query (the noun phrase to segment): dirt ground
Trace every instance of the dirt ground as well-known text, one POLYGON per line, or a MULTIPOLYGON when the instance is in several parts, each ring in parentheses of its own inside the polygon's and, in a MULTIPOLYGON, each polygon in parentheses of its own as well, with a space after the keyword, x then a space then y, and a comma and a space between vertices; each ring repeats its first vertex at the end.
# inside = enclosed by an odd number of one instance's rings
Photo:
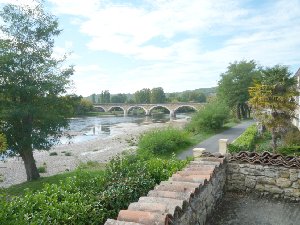
POLYGON ((294 203, 286 201, 273 199, 266 197, 262 197, 257 194, 237 193, 227 192, 223 198, 212 217, 207 221, 206 225, 300 225, 300 203, 294 203))

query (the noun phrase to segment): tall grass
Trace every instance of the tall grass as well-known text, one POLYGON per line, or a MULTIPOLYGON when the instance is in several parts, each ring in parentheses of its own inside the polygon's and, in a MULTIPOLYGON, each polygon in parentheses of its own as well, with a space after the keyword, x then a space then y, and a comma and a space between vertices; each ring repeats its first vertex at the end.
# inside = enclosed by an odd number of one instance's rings
POLYGON ((141 136, 141 137, 138 144, 138 150, 139 154, 144 154, 161 155, 159 156, 165 155, 169 155, 187 147, 191 145, 192 141, 190 136, 187 132, 180 130, 172 128, 166 128, 168 129, 156 130, 155 130, 148 132, 141 136))
POLYGON ((204 131, 202 130, 211 131, 216 131, 222 128, 225 123, 229 117, 229 109, 223 102, 215 100, 209 103, 203 108, 201 110, 194 114, 190 122, 186 127, 186 129, 190 132, 195 133, 199 133, 204 131))

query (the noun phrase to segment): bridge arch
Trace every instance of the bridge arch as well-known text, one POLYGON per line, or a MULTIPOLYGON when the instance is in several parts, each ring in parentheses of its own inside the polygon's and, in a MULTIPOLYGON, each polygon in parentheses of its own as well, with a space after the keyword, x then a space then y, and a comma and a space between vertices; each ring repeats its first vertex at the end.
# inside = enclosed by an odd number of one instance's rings
POLYGON ((124 113, 125 111, 125 109, 121 106, 113 106, 109 107, 107 111, 110 112, 115 109, 121 109, 124 113))
POLYGON ((181 105, 177 107, 174 109, 175 114, 179 109, 184 108, 188 108, 193 109, 196 113, 198 110, 195 106, 191 105, 181 105))
POLYGON ((106 109, 104 107, 100 106, 94 106, 94 108, 100 111, 103 110, 101 111, 106 112, 106 109))
POLYGON ((157 108, 162 108, 167 109, 171 114, 172 110, 171 109, 164 105, 156 105, 152 107, 149 109, 149 115, 151 115, 152 110, 156 109, 157 108))
POLYGON ((131 106, 127 109, 127 113, 129 113, 131 110, 136 109, 142 109, 145 113, 145 115, 148 115, 148 111, 145 107, 138 105, 133 105, 135 106, 131 106))

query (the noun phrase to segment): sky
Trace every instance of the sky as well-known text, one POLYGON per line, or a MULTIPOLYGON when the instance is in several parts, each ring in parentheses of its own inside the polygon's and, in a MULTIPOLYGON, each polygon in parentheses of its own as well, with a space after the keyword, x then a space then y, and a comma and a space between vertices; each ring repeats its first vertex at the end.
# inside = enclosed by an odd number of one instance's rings
MULTIPOLYGON (((106 90, 113 94, 120 93, 132 93, 143 88, 162 87, 165 92, 176 92, 200 88, 217 86, 220 74, 226 72, 229 63, 244 60, 254 60, 261 66, 287 65, 292 73, 296 72, 300 66, 300 0, 83 0, 45 0, 45 7, 47 11, 55 15, 59 20, 60 27, 63 31, 56 41, 53 55, 60 56, 68 52, 67 64, 75 65, 75 72, 72 78, 75 86, 71 91, 79 95, 86 96, 106 90)), ((32 0, 0 0, 0 3, 23 3, 34 4, 32 0)))

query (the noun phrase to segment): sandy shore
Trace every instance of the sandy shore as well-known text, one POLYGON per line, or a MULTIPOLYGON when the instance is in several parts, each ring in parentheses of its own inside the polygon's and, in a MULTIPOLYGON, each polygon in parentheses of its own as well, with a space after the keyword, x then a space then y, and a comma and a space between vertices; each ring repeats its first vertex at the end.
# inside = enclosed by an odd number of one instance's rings
MULTIPOLYGON (((49 151, 34 151, 34 157, 38 166, 46 166, 46 173, 41 173, 41 176, 48 176, 60 173, 66 171, 74 170, 81 162, 93 161, 106 162, 113 156, 126 150, 136 148, 134 145, 141 134, 152 129, 160 128, 168 126, 179 127, 183 127, 187 121, 183 119, 165 123, 152 123, 139 125, 132 123, 117 124, 111 128, 112 135, 104 139, 102 138, 98 138, 80 143, 56 146, 49 151), (56 152, 57 156, 50 156, 50 152, 56 152), (70 153, 70 156, 66 156, 66 153, 70 153)), ((6 187, 26 181, 26 176, 24 164, 21 158, 13 157, 4 162, 0 160, 0 180, 4 180, 0 183, 0 187, 6 187)))

